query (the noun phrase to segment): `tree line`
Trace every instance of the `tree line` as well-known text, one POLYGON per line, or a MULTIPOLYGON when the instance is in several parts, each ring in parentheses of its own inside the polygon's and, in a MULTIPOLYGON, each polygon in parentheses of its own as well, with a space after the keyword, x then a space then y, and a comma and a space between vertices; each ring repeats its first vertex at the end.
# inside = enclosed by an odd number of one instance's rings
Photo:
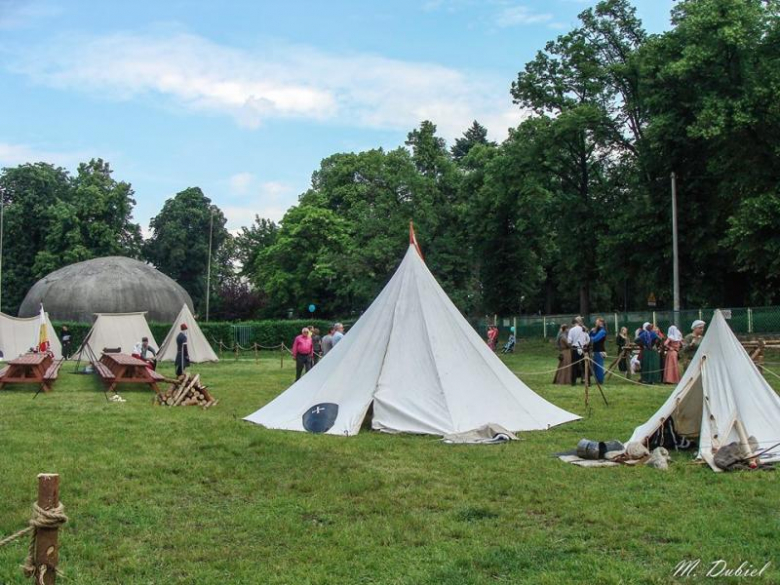
POLYGON ((546 44, 521 70, 509 88, 513 100, 527 115, 500 145, 492 141, 477 120, 449 147, 437 133, 434 121, 423 121, 398 149, 333 154, 322 161, 308 188, 278 224, 259 217, 234 237, 226 231, 224 214, 197 188, 186 189, 167 201, 150 225, 152 235, 144 241, 132 220, 133 192, 129 184, 112 180, 109 165, 99 159, 80 165, 75 175, 42 163, 3 170, 0 186, 7 207, 3 308, 13 310, 35 279, 62 265, 100 255, 119 254, 146 259, 186 287, 199 307, 203 304, 210 220, 214 217, 212 315, 228 319, 283 316, 290 310, 301 315, 310 303, 329 316, 350 316, 365 309, 393 272, 407 245, 408 222, 413 219, 429 267, 461 310, 467 313, 576 312, 644 308, 651 292, 661 308, 671 306, 672 265, 670 175, 677 180, 683 306, 736 306, 777 302, 780 273, 780 139, 780 36, 779 3, 773 0, 683 0, 674 6, 670 31, 648 35, 628 0, 607 0, 581 13, 576 27, 546 44))

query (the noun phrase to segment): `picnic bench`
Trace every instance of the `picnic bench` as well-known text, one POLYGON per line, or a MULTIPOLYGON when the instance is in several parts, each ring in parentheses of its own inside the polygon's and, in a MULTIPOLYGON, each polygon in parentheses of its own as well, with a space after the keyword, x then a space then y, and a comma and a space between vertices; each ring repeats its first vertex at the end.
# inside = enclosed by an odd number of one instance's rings
POLYGON ((63 360, 54 360, 52 355, 47 353, 28 353, 9 361, 6 367, 0 370, 0 389, 7 384, 38 384, 42 392, 50 392, 56 379, 63 360))
POLYGON ((94 370, 105 385, 108 392, 114 392, 117 385, 122 384, 144 384, 149 386, 157 393, 161 392, 156 384, 166 378, 148 367, 146 362, 130 355, 121 353, 103 353, 99 361, 92 364, 94 370))

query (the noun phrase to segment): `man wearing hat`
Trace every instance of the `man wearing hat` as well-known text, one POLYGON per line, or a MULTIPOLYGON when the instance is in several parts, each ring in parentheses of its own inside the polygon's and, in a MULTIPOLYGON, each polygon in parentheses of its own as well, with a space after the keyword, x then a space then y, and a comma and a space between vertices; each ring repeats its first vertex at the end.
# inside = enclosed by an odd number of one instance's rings
POLYGON ((692 333, 686 335, 683 341, 682 351, 686 362, 686 369, 700 345, 704 335, 704 331, 706 324, 703 320, 694 320, 691 326, 692 333))
POLYGON ((176 336, 177 350, 175 361, 176 375, 178 377, 183 375, 185 369, 189 366, 190 362, 188 352, 187 327, 186 323, 182 323, 180 327, 180 333, 176 336))

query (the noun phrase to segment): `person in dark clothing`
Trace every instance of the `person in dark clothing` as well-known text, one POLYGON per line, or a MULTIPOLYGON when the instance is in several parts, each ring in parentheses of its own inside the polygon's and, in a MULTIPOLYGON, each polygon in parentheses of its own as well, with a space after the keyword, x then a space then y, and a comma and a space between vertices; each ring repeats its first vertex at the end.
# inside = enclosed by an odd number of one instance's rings
POLYGON ((179 377, 183 375, 185 369, 189 366, 190 362, 188 352, 187 324, 182 323, 180 327, 181 331, 176 337, 177 349, 175 362, 176 372, 176 376, 179 377))
POLYGON ((70 357, 71 353, 72 336, 67 325, 63 325, 61 329, 60 336, 62 348, 62 354, 64 359, 68 359, 70 357))
POLYGON ((312 334, 311 336, 313 344, 312 365, 316 365, 319 360, 323 356, 322 339, 320 335, 320 329, 311 326, 310 330, 312 334))

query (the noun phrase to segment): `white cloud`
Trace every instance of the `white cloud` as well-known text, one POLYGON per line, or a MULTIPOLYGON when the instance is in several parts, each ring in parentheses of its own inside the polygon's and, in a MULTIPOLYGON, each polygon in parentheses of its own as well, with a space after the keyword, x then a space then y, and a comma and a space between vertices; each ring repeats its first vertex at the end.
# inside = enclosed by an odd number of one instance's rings
POLYGON ((230 177, 228 181, 232 192, 239 194, 245 194, 255 179, 253 174, 246 172, 241 172, 230 177))
POLYGON ((235 233, 242 226, 250 225, 254 220, 255 215, 278 222, 289 208, 297 202, 298 191, 291 185, 277 181, 260 181, 258 177, 251 173, 244 172, 231 176, 228 181, 233 194, 230 198, 228 203, 220 206, 227 219, 227 228, 235 233), (233 189, 238 182, 239 190, 233 189), (236 181, 237 176, 241 178, 236 181))
MULTIPOLYGON (((198 111, 232 116, 240 125, 253 128, 272 118, 293 118, 379 129, 408 130, 427 117, 435 122, 447 139, 457 136, 474 120, 505 119, 512 110, 519 122, 520 113, 511 103, 506 78, 451 68, 431 63, 396 60, 369 54, 335 55, 304 46, 275 44, 272 49, 246 50, 220 44, 192 34, 174 32, 167 34, 122 33, 96 37, 69 38, 19 51, 13 68, 42 84, 122 100, 148 96, 198 111)), ((506 136, 506 127, 490 128, 495 138, 506 136)))
POLYGON ((71 168, 76 166, 79 162, 89 160, 90 156, 84 152, 59 152, 40 149, 29 145, 4 142, 0 142, 0 167, 9 167, 29 163, 44 162, 60 166, 71 168))
POLYGON ((555 17, 550 13, 537 12, 524 5, 514 5, 505 7, 497 13, 495 21, 498 26, 503 28, 516 26, 536 24, 549 23, 555 17))

